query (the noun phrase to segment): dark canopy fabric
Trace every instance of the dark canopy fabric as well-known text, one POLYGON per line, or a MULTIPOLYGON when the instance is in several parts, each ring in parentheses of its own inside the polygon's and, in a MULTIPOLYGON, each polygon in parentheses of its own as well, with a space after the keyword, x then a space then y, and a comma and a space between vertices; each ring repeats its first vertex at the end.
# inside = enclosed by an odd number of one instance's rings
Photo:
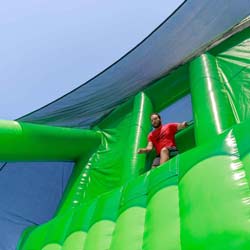
POLYGON ((72 170, 73 164, 72 162, 26 162, 20 163, 9 163, 2 168, 0 172, 0 250, 15 250, 18 241, 22 233, 25 228, 43 223, 51 219, 56 210, 62 196, 65 187, 72 170))
POLYGON ((70 127, 88 127, 92 125, 128 98, 147 86, 155 80, 166 74, 173 68, 179 65, 194 56, 213 42, 221 37, 224 33, 237 24, 244 18, 249 15, 250 0, 243 0, 239 1, 235 0, 190 0, 184 2, 172 16, 163 23, 149 36, 139 45, 114 64, 95 77, 61 98, 42 108, 21 118, 20 120, 29 122, 61 126, 70 127))

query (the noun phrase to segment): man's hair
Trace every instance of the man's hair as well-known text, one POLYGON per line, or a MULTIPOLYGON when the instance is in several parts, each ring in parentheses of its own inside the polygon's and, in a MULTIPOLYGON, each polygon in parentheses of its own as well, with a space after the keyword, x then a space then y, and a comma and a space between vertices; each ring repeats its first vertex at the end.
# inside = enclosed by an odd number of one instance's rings
POLYGON ((161 115, 160 117, 159 113, 153 113, 150 115, 150 119, 153 115, 157 115, 159 119, 161 119, 161 115))

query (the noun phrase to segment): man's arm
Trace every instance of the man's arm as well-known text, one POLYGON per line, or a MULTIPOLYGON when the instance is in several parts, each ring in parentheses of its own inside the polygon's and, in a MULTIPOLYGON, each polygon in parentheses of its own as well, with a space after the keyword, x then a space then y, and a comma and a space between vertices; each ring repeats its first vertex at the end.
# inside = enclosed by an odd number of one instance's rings
POLYGON ((181 123, 178 123, 177 128, 178 131, 187 127, 188 125, 189 124, 185 121, 181 123))
POLYGON ((137 152, 139 154, 146 153, 150 152, 153 148, 153 143, 150 141, 149 141, 146 148, 139 148, 137 152))

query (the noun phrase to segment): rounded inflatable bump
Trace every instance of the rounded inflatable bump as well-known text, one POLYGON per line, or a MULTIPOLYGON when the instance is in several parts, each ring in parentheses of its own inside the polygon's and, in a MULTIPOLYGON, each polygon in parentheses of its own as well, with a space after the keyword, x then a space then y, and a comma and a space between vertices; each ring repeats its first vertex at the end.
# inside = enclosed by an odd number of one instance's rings
POLYGON ((42 248, 42 250, 62 250, 62 246, 59 244, 55 243, 51 243, 42 248))
POLYGON ((112 236, 115 227, 115 223, 114 221, 106 220, 102 220, 97 222, 90 228, 90 229, 87 236, 86 242, 84 248, 84 250, 100 250, 109 249, 111 244, 112 236))
POLYGON ((131 249, 136 250, 141 250, 143 238, 144 229, 145 217, 146 209, 142 207, 137 207, 133 206, 135 207, 131 207, 126 210, 118 217, 116 226, 110 250, 127 250, 129 245, 130 250, 131 249))
POLYGON ((45 240, 45 244, 49 244, 51 242, 59 244, 62 244, 64 241, 67 235, 67 231, 69 227, 70 223, 72 219, 72 216, 74 212, 74 210, 70 211, 69 211, 63 215, 59 215, 49 222, 49 226, 47 232, 45 240))
POLYGON ((144 239, 143 250, 173 250, 181 250, 180 235, 180 224, 179 209, 178 188, 175 184, 160 190, 153 196, 149 202, 147 209, 146 218, 144 239))
POLYGON ((64 242, 62 248, 62 250, 84 250, 85 240, 86 242, 87 233, 82 231, 77 231, 73 233, 72 233, 69 235, 68 236, 64 242))
POLYGON ((95 200, 84 205, 80 206, 74 210, 74 213, 66 234, 66 238, 68 238, 68 236, 76 232, 82 232, 86 233, 88 231, 91 224, 91 220, 93 219, 93 215, 96 208, 97 199, 95 199, 95 200))
POLYGON ((113 231, 115 227, 115 222, 117 218, 120 201, 122 191, 122 187, 113 191, 100 196, 97 200, 97 204, 94 213, 92 220, 91 218, 90 228, 88 232, 84 250, 98 250, 109 249, 112 238, 113 231))
POLYGON ((180 236, 180 223, 179 208, 178 183, 178 167, 179 161, 177 156, 163 165, 153 170, 150 176, 149 187, 149 196, 146 215, 145 225, 145 229, 143 245, 143 250, 173 250, 171 249, 177 250, 181 249, 180 236))
POLYGON ((112 242, 110 250, 127 250, 128 246, 134 250, 139 250, 142 248, 143 236, 144 232, 145 218, 148 188, 148 176, 151 174, 148 171, 147 175, 142 176, 128 183, 124 188, 121 200, 118 219, 117 220, 112 242))
POLYGON ((237 250, 245 250, 249 249, 250 233, 250 196, 249 187, 245 175, 245 171, 241 162, 238 157, 227 155, 218 155, 202 161, 189 170, 182 178, 179 183, 180 199, 181 231, 181 236, 182 250, 198 250, 202 249, 213 250, 220 250, 224 249, 237 250))

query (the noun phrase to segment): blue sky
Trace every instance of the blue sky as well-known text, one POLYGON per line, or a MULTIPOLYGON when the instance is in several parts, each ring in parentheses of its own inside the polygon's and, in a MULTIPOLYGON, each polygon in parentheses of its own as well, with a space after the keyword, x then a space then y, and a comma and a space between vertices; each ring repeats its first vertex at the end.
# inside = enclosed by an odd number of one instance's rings
POLYGON ((36 0, 22 1, 12 0, 1 4, 0 15, 1 36, 0 57, 0 82, 1 86, 0 99, 0 119, 14 119, 43 106, 77 87, 103 70, 135 46, 149 34, 177 8, 183 2, 179 0, 168 1, 164 0, 144 1, 140 0, 136 1, 129 0, 125 1, 110 0, 104 1, 89 0, 61 1, 36 0))

